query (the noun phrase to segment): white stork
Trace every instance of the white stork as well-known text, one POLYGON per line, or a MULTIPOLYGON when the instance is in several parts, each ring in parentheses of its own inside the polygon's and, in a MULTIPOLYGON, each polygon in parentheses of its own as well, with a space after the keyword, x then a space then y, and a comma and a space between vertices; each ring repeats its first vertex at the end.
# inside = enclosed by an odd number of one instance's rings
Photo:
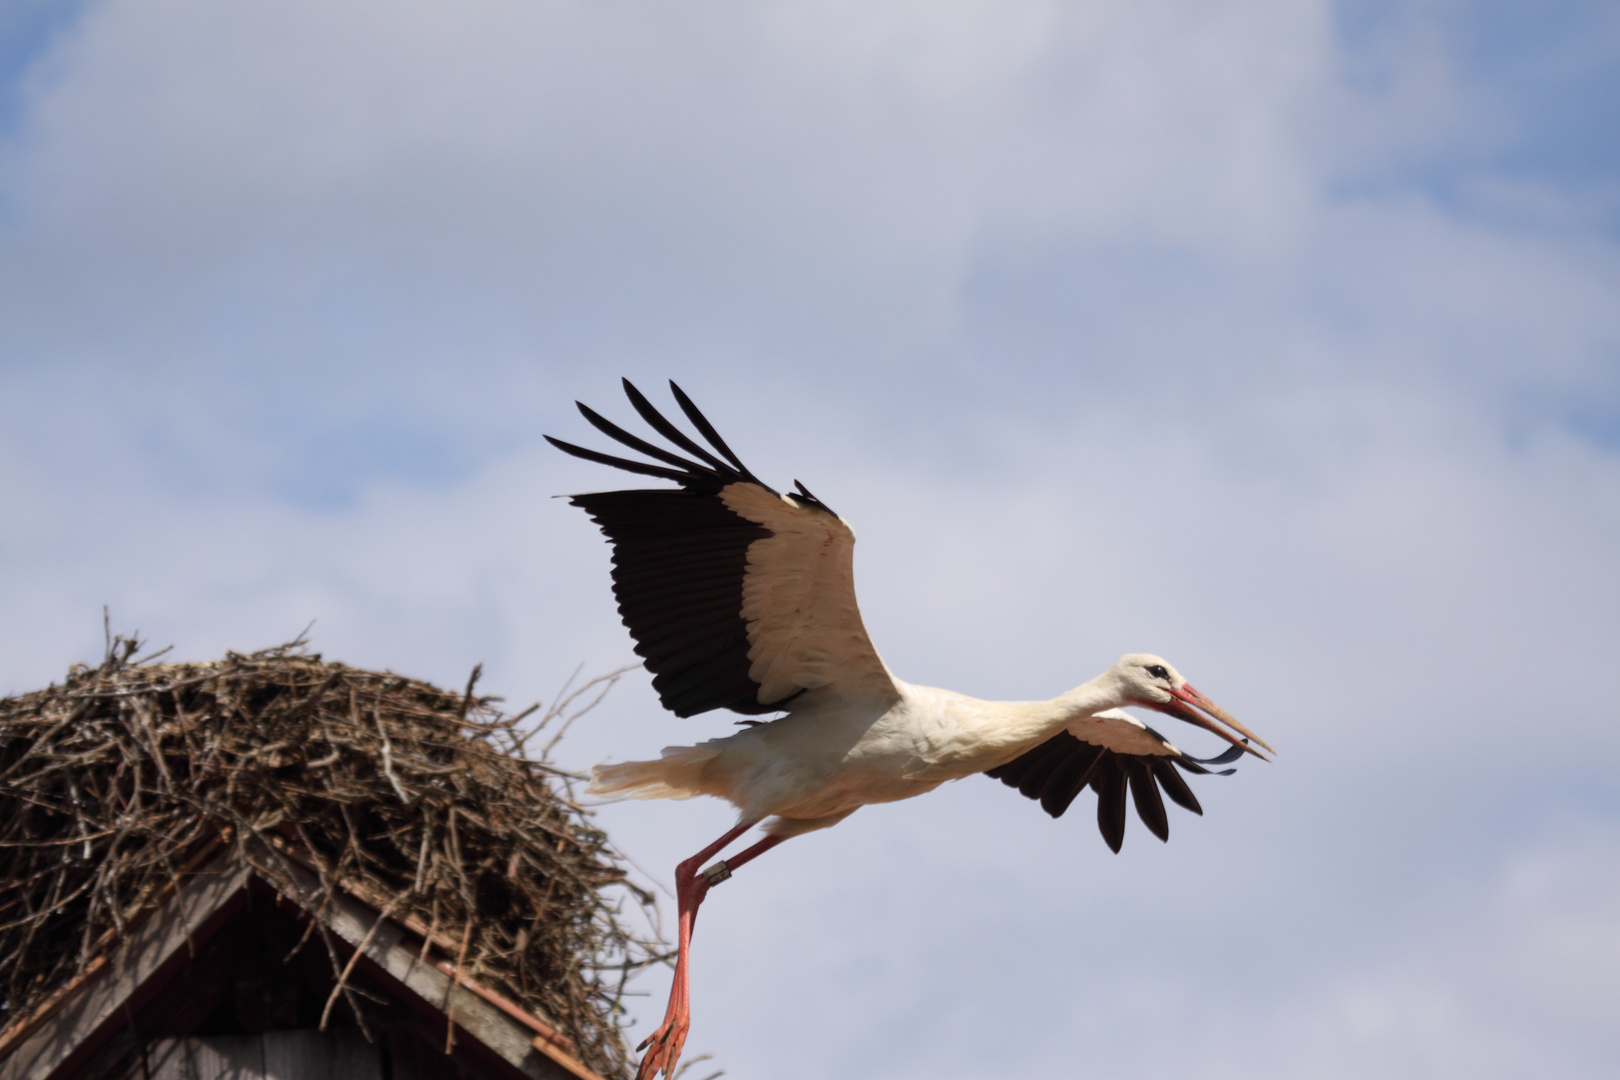
POLYGON ((889 671, 868 638, 857 605, 852 573, 853 531, 797 480, 794 492, 780 494, 753 476, 681 389, 671 382, 674 398, 712 450, 680 431, 626 379, 624 389, 639 416, 689 458, 637 438, 578 402, 580 413, 599 431, 659 464, 615 457, 546 437, 556 447, 576 457, 675 482, 676 488, 613 491, 573 496, 613 543, 613 592, 664 706, 683 718, 723 707, 750 717, 741 732, 691 745, 665 748, 659 760, 597 766, 589 792, 645 798, 719 797, 739 808, 737 825, 676 868, 679 955, 663 1024, 645 1042, 637 1080, 674 1075, 689 1026, 689 948, 697 911, 710 888, 785 839, 836 824, 864 805, 908 798, 977 772, 1002 780, 1058 818, 1088 784, 1097 792, 1097 824, 1110 849, 1120 850, 1125 828, 1127 787, 1142 822, 1163 841, 1169 827, 1159 788, 1185 809, 1201 814, 1199 803, 1176 769, 1203 774, 1248 752, 1268 761, 1249 741, 1271 748, 1191 686, 1168 662, 1149 654, 1127 654, 1096 678, 1048 701, 994 702, 901 681, 889 671), (1144 706, 1215 733, 1233 746, 1216 759, 1193 759, 1120 707, 1144 706), (760 821, 766 836, 730 859, 699 868, 760 821))

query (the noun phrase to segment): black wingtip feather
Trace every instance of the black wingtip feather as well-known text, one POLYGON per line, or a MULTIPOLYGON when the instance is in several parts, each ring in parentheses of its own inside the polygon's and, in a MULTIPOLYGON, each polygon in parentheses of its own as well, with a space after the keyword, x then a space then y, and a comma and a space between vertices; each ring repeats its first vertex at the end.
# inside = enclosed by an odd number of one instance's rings
POLYGON ((689 471, 694 470, 694 463, 629 433, 580 402, 576 402, 579 411, 587 421, 604 434, 622 444, 656 459, 689 471))
POLYGON ((609 455, 571 444, 548 435, 542 436, 556 448, 575 457, 635 473, 673 480, 684 483, 691 480, 690 474, 609 455))
POLYGON ((1193 792, 1182 777, 1174 764, 1167 760, 1155 759, 1151 767, 1163 790, 1174 802, 1193 813, 1202 816, 1202 808, 1193 792))
POLYGON ((692 401, 674 381, 670 380, 669 384, 673 394, 683 411, 709 443, 747 479, 758 482, 724 441, 715 429, 692 401))
POLYGON ((1128 766, 1128 777, 1131 796, 1139 817, 1151 832, 1163 842, 1168 842, 1169 830, 1168 817, 1153 774, 1149 767, 1141 761, 1132 761, 1128 766))
POLYGON ((1111 766, 1099 770, 1092 783, 1098 794, 1097 819, 1099 830, 1111 850, 1117 854, 1121 850, 1127 822, 1126 799, 1126 782, 1124 773, 1116 761, 1111 766))
POLYGON ((1207 773, 1193 758, 1123 754, 1083 741, 1064 730, 1010 761, 985 772, 1037 802, 1053 818, 1061 817, 1085 787, 1090 786, 1098 795, 1097 814, 1099 829, 1106 843, 1116 852, 1121 849, 1128 815, 1127 792, 1145 826, 1162 840, 1168 840, 1169 824, 1164 796, 1192 813, 1203 815, 1202 807, 1179 771, 1207 773))
POLYGON ((623 378, 622 383, 627 397, 640 416, 657 431, 688 452, 693 454, 717 470, 730 473, 730 467, 688 436, 662 415, 628 378, 623 378))

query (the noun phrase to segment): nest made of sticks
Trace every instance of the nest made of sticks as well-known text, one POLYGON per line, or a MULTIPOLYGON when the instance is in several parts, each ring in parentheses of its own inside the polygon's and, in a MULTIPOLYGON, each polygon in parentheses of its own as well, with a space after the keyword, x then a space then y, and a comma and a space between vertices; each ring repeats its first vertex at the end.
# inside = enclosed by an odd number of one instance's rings
POLYGON ((559 1029, 581 1061, 605 1076, 623 1075, 629 1057, 619 1030, 624 977, 653 958, 653 946, 627 931, 620 917, 624 897, 649 905, 652 897, 628 885, 609 842, 571 798, 570 777, 528 746, 547 720, 561 725, 599 700, 613 676, 582 688, 536 718, 537 706, 511 717, 474 691, 478 671, 459 695, 410 678, 349 668, 304 651, 303 642, 202 664, 136 659, 136 642, 117 639, 98 668, 76 665, 63 685, 0 701, 0 1025, 8 1030, 110 949, 199 852, 226 839, 243 859, 272 847, 320 871, 323 910, 335 889, 385 899, 397 919, 411 918, 460 970, 559 1029))

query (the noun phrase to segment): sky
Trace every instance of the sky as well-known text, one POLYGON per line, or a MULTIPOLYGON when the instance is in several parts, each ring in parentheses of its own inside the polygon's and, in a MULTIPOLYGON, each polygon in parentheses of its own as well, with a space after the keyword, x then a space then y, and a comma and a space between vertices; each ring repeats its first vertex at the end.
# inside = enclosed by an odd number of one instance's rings
MULTIPOLYGON (((1124 652, 1155 651, 1279 750, 1276 761, 1194 781, 1204 817, 1173 810, 1168 845, 1134 822, 1118 856, 1095 833, 1088 794, 1060 821, 991 780, 973 777, 791 842, 715 891, 695 943, 693 1053, 734 1077, 1601 1077, 1620 1059, 1620 475, 1620 11, 1608 3, 863 1, 646 3, 17 0, 0 11, 0 694, 39 688, 102 651, 102 619, 194 660, 286 642, 304 628, 325 657, 459 685, 481 661, 487 689, 520 706, 635 659, 610 599, 606 544, 558 495, 618 486, 619 476, 551 450, 540 435, 591 442, 574 399, 630 424, 620 375, 662 400, 677 379, 756 473, 780 487, 801 479, 858 530, 857 583, 871 636, 901 678, 990 698, 1046 698, 1092 677, 1124 652)), ((636 673, 558 748, 577 769, 724 734, 728 714, 675 720, 636 673)), ((729 827, 723 803, 601 805, 597 818, 650 881, 729 827)), ((634 1038, 657 1022, 668 971, 641 980, 634 1038)))

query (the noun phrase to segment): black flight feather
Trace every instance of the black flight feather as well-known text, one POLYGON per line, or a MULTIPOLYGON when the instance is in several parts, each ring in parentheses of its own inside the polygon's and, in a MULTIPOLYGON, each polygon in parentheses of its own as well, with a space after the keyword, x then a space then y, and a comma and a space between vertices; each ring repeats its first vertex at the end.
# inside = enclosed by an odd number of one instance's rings
POLYGON ((685 484, 690 482, 692 478, 689 474, 612 456, 573 445, 548 435, 543 437, 555 447, 573 456, 635 473, 669 479, 685 484))
POLYGON ((686 435, 665 418, 626 377, 622 382, 627 396, 640 416, 661 434, 683 449, 695 455, 716 469, 724 471, 729 469, 723 462, 686 435))
POLYGON ((1115 761, 1110 761, 1107 767, 1100 768, 1091 783, 1098 795, 1097 821, 1100 832, 1111 850, 1118 854, 1122 846, 1127 820, 1126 801, 1126 779, 1123 771, 1115 761))
POLYGON ((1052 818, 1060 817, 1088 784, 1105 755, 1109 752, 1100 747, 1095 747, 1076 739, 1080 745, 1051 776, 1041 796, 1041 806, 1052 818))
POLYGON ((758 482, 719 435, 712 425, 680 387, 671 379, 669 384, 673 394, 683 411, 700 432, 723 457, 739 470, 743 477, 758 482))
POLYGON ((693 464, 688 460, 636 437, 609 421, 581 402, 576 401, 576 407, 583 417, 600 431, 624 445, 655 458, 689 471, 693 464))
POLYGON ((1175 803, 1196 814, 1202 815, 1202 809, 1196 797, 1175 766, 1170 761, 1163 759, 1155 759, 1150 765, 1163 790, 1175 803))
POLYGON ((1151 832, 1162 841, 1168 841, 1169 826, 1165 808, 1152 772, 1146 763, 1137 757, 1126 757, 1125 761, 1131 796, 1139 817, 1151 832))
POLYGON ((676 402, 719 456, 679 429, 628 380, 622 380, 626 396, 643 420, 691 459, 632 434, 581 403, 576 403, 585 420, 613 441, 658 463, 617 457, 546 436, 549 442, 570 455, 633 473, 674 481, 680 489, 609 491, 572 496, 571 503, 586 510, 613 545, 613 584, 621 618, 630 632, 664 706, 683 717, 723 707, 749 716, 778 712, 800 692, 773 702, 758 701, 759 685, 750 677, 749 642, 742 607, 749 546, 773 533, 729 509, 718 496, 731 483, 753 483, 776 495, 746 468, 682 389, 671 383, 676 402))
POLYGON ((1160 840, 1168 838, 1168 818, 1162 795, 1197 815, 1203 810, 1179 770, 1209 775, 1203 764, 1222 763, 1243 752, 1238 748, 1211 759, 1195 759, 1185 756, 1120 754, 1086 742, 1063 730, 1016 758, 985 773, 1040 804, 1051 817, 1061 817, 1088 784, 1099 794, 1098 824, 1104 838, 1116 852, 1123 842, 1127 787, 1139 817, 1160 840))

